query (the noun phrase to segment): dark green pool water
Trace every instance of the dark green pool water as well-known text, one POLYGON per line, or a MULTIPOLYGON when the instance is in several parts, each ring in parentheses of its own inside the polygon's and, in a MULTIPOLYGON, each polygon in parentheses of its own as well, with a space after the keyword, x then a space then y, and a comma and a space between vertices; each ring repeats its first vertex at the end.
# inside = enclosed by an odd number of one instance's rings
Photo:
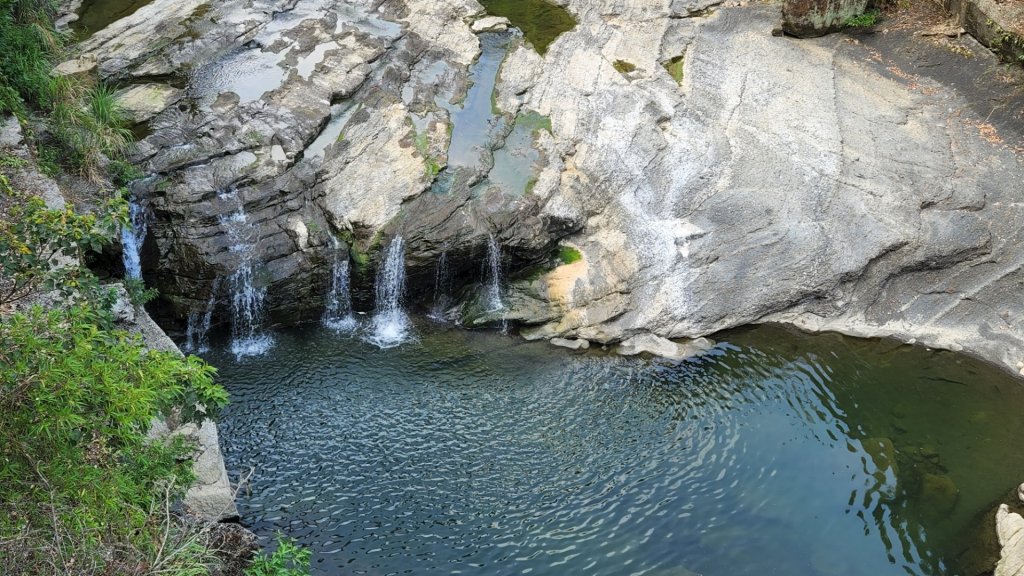
POLYGON ((484 7, 488 14, 505 17, 516 27, 520 29, 526 38, 541 55, 545 54, 549 46, 561 33, 571 30, 576 25, 576 21, 566 9, 544 0, 480 0, 480 4, 484 7))
POLYGON ((116 21, 131 15, 148 4, 153 0, 84 0, 78 12, 80 18, 72 23, 71 27, 74 32, 78 41, 82 41, 116 21))
POLYGON ((1024 453, 1014 448, 1024 436, 1024 386, 994 369, 957 355, 828 335, 811 337, 773 327, 730 334, 706 358, 686 363, 575 353, 498 334, 451 331, 419 325, 419 340, 388 351, 312 328, 277 335, 277 346, 268 356, 236 362, 230 354, 210 354, 233 398, 221 421, 225 455, 232 474, 254 467, 250 489, 239 498, 245 522, 267 539, 278 530, 312 547, 317 574, 756 575, 943 575, 959 573, 959 557, 972 540, 978 516, 1024 478, 1024 453))

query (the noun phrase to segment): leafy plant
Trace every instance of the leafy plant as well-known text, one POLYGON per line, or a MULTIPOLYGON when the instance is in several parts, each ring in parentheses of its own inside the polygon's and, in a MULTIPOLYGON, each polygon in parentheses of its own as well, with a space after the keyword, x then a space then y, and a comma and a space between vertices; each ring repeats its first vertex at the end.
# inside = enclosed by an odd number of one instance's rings
POLYGON ((156 288, 147 288, 143 280, 138 278, 125 278, 124 285, 130 300, 135 306, 141 306, 152 301, 158 296, 158 292, 156 288))
POLYGON ((869 10, 858 15, 847 18, 843 23, 843 27, 870 27, 875 25, 879 20, 881 16, 881 12, 876 9, 869 10))
POLYGON ((183 438, 151 439, 146 435, 155 418, 172 416, 180 421, 197 422, 216 413, 227 401, 226 392, 214 383, 214 369, 198 358, 148 349, 139 336, 111 328, 112 291, 100 286, 94 275, 77 263, 83 252, 107 245, 127 216, 123 199, 116 195, 103 215, 79 215, 68 209, 50 210, 37 198, 27 198, 12 191, 5 178, 0 181, 10 208, 0 226, 0 263, 3 267, 2 286, 7 302, 53 288, 60 297, 50 309, 38 305, 6 316, 0 324, 0 480, 0 573, 89 575, 98 574, 201 574, 209 555, 199 541, 187 536, 170 511, 170 501, 182 493, 192 480, 190 444, 183 438), (55 267, 59 256, 74 257, 55 267))
POLYGON ((56 290, 69 301, 94 300, 101 297, 101 288, 93 275, 80 265, 86 250, 97 252, 110 243, 122 224, 127 223, 127 204, 119 194, 110 200, 101 216, 76 214, 71 208, 51 211, 39 197, 26 198, 13 190, 5 176, 0 175, 0 193, 13 202, 6 219, 0 221, 0 310, 39 292, 56 290))
POLYGON ((262 552, 256 556, 249 568, 245 571, 245 576, 308 576, 309 572, 311 552, 307 549, 300 546, 294 540, 286 538, 279 533, 276 540, 277 548, 270 556, 262 552))
POLYGON ((142 178, 145 174, 138 167, 123 159, 118 158, 111 161, 108 166, 108 170, 116 186, 125 186, 133 182, 142 178))

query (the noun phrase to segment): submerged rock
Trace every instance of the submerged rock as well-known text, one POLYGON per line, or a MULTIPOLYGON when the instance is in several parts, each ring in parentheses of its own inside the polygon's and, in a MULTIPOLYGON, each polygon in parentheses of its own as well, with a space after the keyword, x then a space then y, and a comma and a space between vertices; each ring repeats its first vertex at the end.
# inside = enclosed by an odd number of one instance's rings
POLYGON ((943 518, 948 516, 953 510, 957 503, 959 496, 959 490, 954 482, 948 476, 929 473, 925 473, 922 478, 921 485, 921 502, 926 507, 927 513, 935 517, 943 518))
POLYGON ((682 343, 678 343, 652 334, 641 334, 629 338, 619 344, 616 350, 620 355, 634 355, 645 353, 674 360, 681 360, 694 357, 704 353, 713 347, 714 343, 704 337, 682 343))
POLYGON ((565 339, 556 337, 549 340, 549 342, 553 345, 574 350, 584 350, 589 348, 590 344, 587 340, 581 339, 565 339))

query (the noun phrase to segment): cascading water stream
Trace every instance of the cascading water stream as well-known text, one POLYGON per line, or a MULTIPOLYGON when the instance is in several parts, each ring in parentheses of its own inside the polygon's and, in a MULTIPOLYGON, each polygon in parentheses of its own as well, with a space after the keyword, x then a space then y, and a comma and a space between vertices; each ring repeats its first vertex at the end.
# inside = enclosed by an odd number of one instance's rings
POLYGON ((266 287, 257 285, 255 272, 254 251, 256 241, 254 237, 255 230, 248 220, 243 204, 234 188, 219 195, 222 200, 236 202, 236 210, 228 216, 221 216, 220 223, 232 241, 229 251, 241 254, 239 268, 228 278, 229 288, 232 294, 231 303, 231 351, 238 357, 260 355, 268 351, 273 343, 273 339, 262 330, 266 292, 266 287))
POLYGON ((126 278, 135 279, 141 279, 142 275, 140 252, 147 233, 147 225, 145 209, 133 198, 129 203, 129 212, 130 222, 122 227, 121 231, 122 249, 122 255, 126 278))
POLYGON ((488 249, 485 272, 486 278, 484 301, 486 308, 486 312, 497 312, 504 309, 504 305, 501 294, 501 256, 500 247, 492 234, 488 239, 488 249))
POLYGON ((434 291, 432 307, 428 316, 432 319, 438 321, 444 321, 446 318, 445 313, 451 302, 450 290, 451 286, 451 278, 448 259, 448 252, 446 250, 441 253, 435 267, 434 291))
POLYGON ((390 348, 400 344, 409 338, 409 320, 401 305, 405 284, 404 241, 400 236, 396 236, 392 241, 387 251, 385 259, 377 274, 375 289, 376 295, 376 309, 372 323, 372 332, 365 337, 366 341, 382 348, 390 348))
POLYGON ((325 310, 322 319, 323 325, 339 333, 350 333, 358 326, 352 311, 350 288, 350 264, 347 251, 342 249, 344 245, 332 237, 335 250, 332 272, 331 285, 326 295, 325 310))
POLYGON ((186 335, 186 339, 182 350, 186 352, 204 353, 210 351, 209 344, 208 334, 212 321, 212 317, 216 302, 217 293, 221 283, 219 277, 215 282, 209 299, 203 312, 194 311, 189 314, 187 322, 186 335))

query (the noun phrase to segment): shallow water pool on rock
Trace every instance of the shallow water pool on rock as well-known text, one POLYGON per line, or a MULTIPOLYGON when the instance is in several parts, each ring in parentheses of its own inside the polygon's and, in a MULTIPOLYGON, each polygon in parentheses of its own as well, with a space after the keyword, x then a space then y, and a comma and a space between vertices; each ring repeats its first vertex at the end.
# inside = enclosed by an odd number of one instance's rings
POLYGON ((278 530, 312 548, 317 574, 494 574, 915 575, 958 574, 962 553, 973 545, 980 515, 1024 477, 1024 456, 1016 445, 1024 434, 1024 386, 1002 373, 966 357, 893 344, 765 327, 726 335, 707 357, 684 363, 616 357, 596 351, 580 354, 497 334, 418 326, 418 340, 387 351, 315 328, 278 334, 278 346, 267 356, 236 361, 230 354, 209 354, 232 398, 221 420, 225 454, 231 473, 255 470, 238 503, 245 522, 267 540, 278 530))
POLYGON ((480 3, 490 15, 508 18, 512 25, 520 29, 526 38, 541 55, 545 54, 550 44, 561 34, 575 28, 576 22, 571 13, 564 8, 545 0, 480 0, 480 3))

